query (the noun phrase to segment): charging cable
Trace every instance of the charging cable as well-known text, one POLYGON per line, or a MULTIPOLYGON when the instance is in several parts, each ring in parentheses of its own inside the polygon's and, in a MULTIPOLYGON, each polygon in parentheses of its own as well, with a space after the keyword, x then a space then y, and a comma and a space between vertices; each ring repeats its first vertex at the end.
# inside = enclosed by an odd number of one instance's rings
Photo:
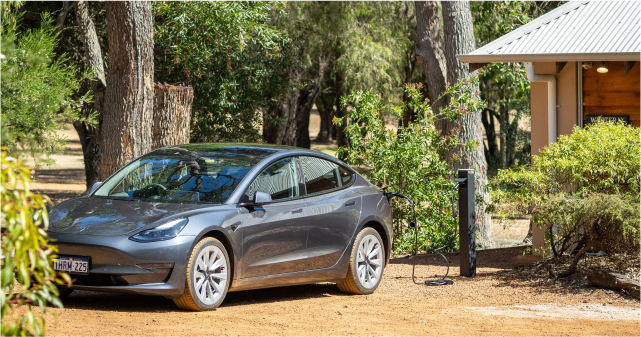
MULTIPOLYGON (((443 255, 441 251, 453 243, 455 236, 447 243, 441 247, 432 250, 441 256, 446 262, 447 266, 447 270, 445 274, 442 278, 435 280, 429 280, 422 282, 417 282, 415 276, 416 259, 418 251, 418 226, 414 201, 405 195, 399 193, 387 192, 388 185, 382 189, 389 200, 393 197, 400 197, 406 199, 411 205, 413 217, 413 221, 409 223, 409 228, 415 230, 415 245, 414 254, 412 257, 413 262, 412 275, 412 281, 416 284, 424 284, 430 286, 450 285, 453 284, 453 280, 444 280, 449 274, 450 262, 445 255, 443 255)), ((452 190, 451 197, 452 215, 456 222, 457 215, 455 208, 455 192, 466 180, 466 178, 456 178, 456 184, 452 190)))

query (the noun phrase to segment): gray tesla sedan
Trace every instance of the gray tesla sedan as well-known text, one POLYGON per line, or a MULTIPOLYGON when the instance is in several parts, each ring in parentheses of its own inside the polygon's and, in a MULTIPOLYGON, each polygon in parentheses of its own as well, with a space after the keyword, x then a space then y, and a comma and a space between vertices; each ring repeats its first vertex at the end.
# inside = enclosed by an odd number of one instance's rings
POLYGON ((75 289, 158 295, 173 299, 180 308, 195 310, 210 310, 220 306, 228 291, 232 291, 321 282, 335 282, 342 292, 357 294, 373 293, 381 281, 383 270, 389 258, 393 236, 390 201, 379 188, 372 185, 350 167, 333 157, 317 152, 298 148, 260 144, 230 143, 226 144, 192 144, 162 148, 143 155, 122 168, 103 183, 95 183, 88 195, 62 202, 50 211, 49 235, 55 240, 60 252, 54 262, 54 269, 71 273, 73 286, 61 288, 61 296, 67 295, 75 289))

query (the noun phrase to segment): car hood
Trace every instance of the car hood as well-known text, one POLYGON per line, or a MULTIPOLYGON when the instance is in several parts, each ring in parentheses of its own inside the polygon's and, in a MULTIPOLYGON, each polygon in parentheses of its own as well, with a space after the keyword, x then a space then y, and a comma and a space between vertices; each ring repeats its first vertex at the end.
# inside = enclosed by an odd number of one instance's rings
POLYGON ((49 213, 49 225, 48 232, 55 233, 107 236, 130 235, 142 229, 151 228, 163 222, 158 220, 168 219, 183 215, 192 215, 202 209, 211 207, 213 205, 193 204, 145 202, 134 200, 118 200, 88 197, 81 197, 64 202, 54 207, 49 213))

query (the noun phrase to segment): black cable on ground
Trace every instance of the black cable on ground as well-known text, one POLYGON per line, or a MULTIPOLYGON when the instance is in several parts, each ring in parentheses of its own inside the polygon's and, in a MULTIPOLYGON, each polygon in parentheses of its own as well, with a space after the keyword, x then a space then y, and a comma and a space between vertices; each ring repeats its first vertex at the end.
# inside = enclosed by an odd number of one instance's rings
MULTIPOLYGON (((450 263, 446 256, 441 253, 441 251, 452 244, 454 237, 448 243, 441 247, 432 250, 443 257, 447 265, 447 270, 445 274, 442 278, 435 280, 429 280, 422 282, 416 282, 415 275, 416 259, 418 251, 418 226, 415 207, 413 200, 403 194, 390 192, 386 192, 387 198, 396 197, 400 197, 409 201, 412 208, 413 218, 413 222, 410 222, 409 227, 415 229, 415 247, 414 254, 412 257, 413 262, 412 275, 412 281, 416 284, 424 284, 428 286, 432 286, 449 285, 453 284, 453 280, 444 280, 449 275, 450 263)), ((452 190, 452 213, 454 218, 456 218, 454 207, 454 194, 460 185, 458 182, 452 190)))

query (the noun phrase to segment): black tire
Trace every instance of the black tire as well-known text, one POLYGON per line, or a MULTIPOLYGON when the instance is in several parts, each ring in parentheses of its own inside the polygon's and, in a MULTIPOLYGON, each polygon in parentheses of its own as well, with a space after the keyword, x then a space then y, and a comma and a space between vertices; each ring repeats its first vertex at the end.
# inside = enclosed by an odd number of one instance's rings
MULTIPOLYGON (((341 292, 351 294, 360 294, 358 295, 370 294, 374 292, 380 284, 384 270, 385 264, 385 248, 382 239, 377 231, 370 227, 365 227, 357 235, 352 248, 348 270, 345 279, 337 284, 338 287, 341 292), (381 254, 380 276, 376 280, 374 283, 367 285, 363 284, 357 272, 359 269, 358 255, 359 247, 364 239, 370 235, 375 237, 377 239, 381 254)), ((364 264, 361 261, 361 266, 364 264)), ((369 266, 369 261, 366 265, 369 266)))
MULTIPOLYGON (((228 254, 223 244, 215 238, 207 237, 197 243, 193 250, 189 260, 186 274, 185 287, 184 291, 181 297, 173 300, 176 305, 181 308, 187 310, 197 311, 214 310, 224 301, 231 279, 231 272, 228 254), (198 271, 198 259, 201 253, 206 249, 210 249, 210 247, 215 247, 219 249, 224 256, 225 262, 226 281, 224 285, 224 291, 220 292, 220 296, 212 303, 206 303, 202 301, 197 292, 194 275, 198 271)), ((203 286, 209 286, 207 284, 203 286)))

